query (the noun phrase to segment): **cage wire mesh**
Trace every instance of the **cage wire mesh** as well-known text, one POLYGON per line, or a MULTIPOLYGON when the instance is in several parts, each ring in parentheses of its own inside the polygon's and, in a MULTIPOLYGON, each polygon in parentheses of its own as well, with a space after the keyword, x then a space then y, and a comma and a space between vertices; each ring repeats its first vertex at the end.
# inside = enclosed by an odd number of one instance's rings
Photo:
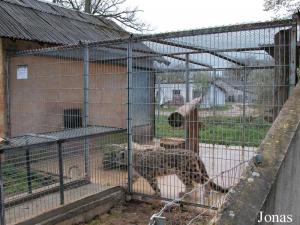
POLYGON ((229 195, 224 196, 223 198, 219 198, 217 201, 213 201, 209 203, 205 203, 208 205, 200 205, 203 207, 199 207, 199 205, 193 204, 186 204, 191 200, 195 199, 195 196, 199 196, 199 192, 212 182, 216 182, 217 179, 227 179, 228 176, 238 179, 240 178, 240 172, 243 168, 249 161, 244 161, 233 167, 213 177, 212 177, 205 182, 199 186, 185 193, 180 197, 168 202, 156 213, 152 215, 150 219, 148 225, 166 224, 185 224, 189 225, 194 224, 209 224, 212 219, 217 215, 217 210, 229 197, 229 195))
POLYGON ((176 203, 184 202, 190 205, 186 221, 178 224, 190 224, 199 219, 208 220, 215 210, 223 203, 230 188, 238 182, 247 163, 253 156, 295 84, 295 64, 296 25, 292 19, 262 23, 230 26, 144 36, 72 46, 51 48, 17 53, 10 58, 9 101, 9 133, 12 138, 9 148, 2 150, 5 158, 1 165, 4 188, 5 219, 7 224, 14 224, 55 208, 62 204, 66 204, 115 186, 125 186, 135 196, 146 196, 172 201, 158 216, 168 213, 167 224, 176 224, 176 203), (21 70, 24 76, 18 76, 21 70))

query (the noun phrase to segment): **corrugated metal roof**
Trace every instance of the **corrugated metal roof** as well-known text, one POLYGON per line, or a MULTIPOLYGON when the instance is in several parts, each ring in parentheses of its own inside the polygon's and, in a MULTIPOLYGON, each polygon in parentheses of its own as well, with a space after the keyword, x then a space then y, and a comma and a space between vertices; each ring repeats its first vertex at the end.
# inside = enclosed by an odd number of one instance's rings
POLYGON ((127 37, 129 34, 112 21, 77 11, 68 9, 48 3, 35 0, 0 0, 0 37, 6 37, 19 39, 36 41, 59 44, 74 44, 80 41, 90 41, 90 42, 121 38, 127 37))

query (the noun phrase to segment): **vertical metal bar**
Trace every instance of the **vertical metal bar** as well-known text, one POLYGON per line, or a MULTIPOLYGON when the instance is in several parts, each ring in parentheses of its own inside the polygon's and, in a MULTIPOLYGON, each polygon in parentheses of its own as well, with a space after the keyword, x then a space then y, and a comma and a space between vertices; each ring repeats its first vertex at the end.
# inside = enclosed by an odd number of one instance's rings
POLYGON ((189 54, 185 54, 185 63, 186 79, 186 102, 190 102, 191 99, 189 98, 191 97, 190 94, 190 75, 189 60, 189 54))
POLYGON ((290 49, 290 61, 289 70, 290 68, 289 75, 289 94, 290 96, 291 92, 295 86, 296 82, 296 57, 297 39, 297 25, 296 25, 291 28, 291 32, 290 49))
POLYGON ((157 108, 158 106, 157 110, 157 114, 158 120, 160 115, 160 110, 161 96, 161 81, 159 78, 158 82, 158 86, 157 101, 158 101, 157 108))
POLYGON ((58 142, 58 150, 59 166, 59 184, 60 200, 60 204, 63 205, 64 203, 64 174, 63 161, 63 157, 62 142, 58 142))
MULTIPOLYGON (((216 70, 214 70, 213 73, 213 114, 214 122, 213 126, 216 127, 216 70)), ((217 139, 215 129, 213 129, 213 136, 214 140, 212 146, 212 158, 215 159, 215 154, 216 148, 215 144, 217 139)), ((215 160, 212 160, 212 169, 214 175, 215 173, 215 160)), ((209 93, 208 93, 209 95, 211 94, 209 93)), ((210 103, 209 104, 210 106, 210 103)))
POLYGON ((130 38, 128 42, 127 53, 127 67, 128 93, 128 98, 127 102, 128 106, 127 115, 127 119, 128 145, 128 189, 129 193, 132 193, 132 174, 133 176, 132 159, 133 155, 132 150, 133 152, 132 145, 132 108, 133 88, 132 86, 133 80, 132 55, 132 39, 130 38))
MULTIPOLYGON (((189 61, 189 54, 185 54, 185 72, 186 90, 186 103, 189 102, 190 102, 190 78, 189 61)), ((191 149, 190 142, 191 144, 191 140, 189 140, 190 133, 189 135, 190 128, 189 130, 190 123, 191 118, 187 119, 189 120, 185 120, 185 145, 187 149, 191 149), (190 122, 187 122, 188 121, 190 122)))
POLYGON ((0 225, 5 225, 5 211, 4 196, 4 192, 3 177, 2 166, 2 162, 4 159, 4 154, 1 150, 0 155, 0 225))
POLYGON ((11 116, 10 98, 11 94, 10 89, 10 69, 11 61, 10 56, 7 51, 6 54, 6 89, 5 87, 6 93, 5 91, 6 99, 6 132, 5 130, 6 137, 11 137, 11 116))
POLYGON ((31 194, 32 194, 32 185, 31 170, 30 155, 30 149, 28 148, 26 148, 26 165, 27 179, 28 193, 31 194))
POLYGON ((242 149, 242 157, 241 161, 244 161, 245 159, 245 139, 246 119, 246 86, 247 80, 246 67, 244 67, 243 82, 243 107, 242 124, 242 145, 241 143, 242 149))
MULTIPOLYGON (((84 88, 83 86, 84 92, 84 101, 83 120, 83 126, 85 129, 88 125, 89 121, 89 48, 86 44, 83 49, 83 70, 84 88)), ((88 179, 90 179, 89 157, 89 144, 87 139, 85 137, 84 140, 84 165, 85 177, 88 179)))

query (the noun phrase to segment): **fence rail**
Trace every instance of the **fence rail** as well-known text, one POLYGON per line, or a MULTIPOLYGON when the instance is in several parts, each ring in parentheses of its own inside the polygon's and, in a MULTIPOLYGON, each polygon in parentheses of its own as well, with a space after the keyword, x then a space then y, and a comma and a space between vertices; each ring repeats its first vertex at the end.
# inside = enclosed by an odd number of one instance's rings
POLYGON ((62 205, 69 203, 104 190, 111 186, 124 185, 125 176, 117 167, 112 165, 110 161, 105 159, 103 156, 107 150, 107 146, 113 143, 126 143, 126 130, 106 127, 88 127, 43 134, 32 134, 11 139, 10 144, 1 149, 1 156, 2 160, 1 165, 2 170, 0 182, 4 185, 1 189, 2 198, 2 221, 4 225, 4 214, 7 224, 13 224, 40 214, 41 213, 62 205), (89 159, 89 176, 87 176, 87 171, 85 160, 89 159), (114 173, 110 174, 105 171, 109 168, 114 168, 114 173), (86 158, 86 152, 83 150, 87 147, 89 148, 89 154, 86 158), (88 141, 88 145, 84 144, 88 141))

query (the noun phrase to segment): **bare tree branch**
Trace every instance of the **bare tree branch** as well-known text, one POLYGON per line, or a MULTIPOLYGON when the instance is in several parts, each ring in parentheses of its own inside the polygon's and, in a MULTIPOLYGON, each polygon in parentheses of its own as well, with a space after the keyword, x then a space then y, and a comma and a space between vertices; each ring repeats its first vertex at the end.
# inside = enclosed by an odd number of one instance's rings
POLYGON ((299 11, 300 9, 300 0, 264 0, 264 9, 265 11, 269 11, 274 13, 274 17, 277 18, 287 17, 291 17, 291 15, 299 11))
POLYGON ((84 11, 95 15, 101 17, 113 20, 126 27, 141 32, 150 30, 150 26, 141 21, 138 17, 138 15, 141 11, 137 7, 131 8, 126 8, 125 5, 127 0, 53 0, 53 2, 79 11, 84 11))

